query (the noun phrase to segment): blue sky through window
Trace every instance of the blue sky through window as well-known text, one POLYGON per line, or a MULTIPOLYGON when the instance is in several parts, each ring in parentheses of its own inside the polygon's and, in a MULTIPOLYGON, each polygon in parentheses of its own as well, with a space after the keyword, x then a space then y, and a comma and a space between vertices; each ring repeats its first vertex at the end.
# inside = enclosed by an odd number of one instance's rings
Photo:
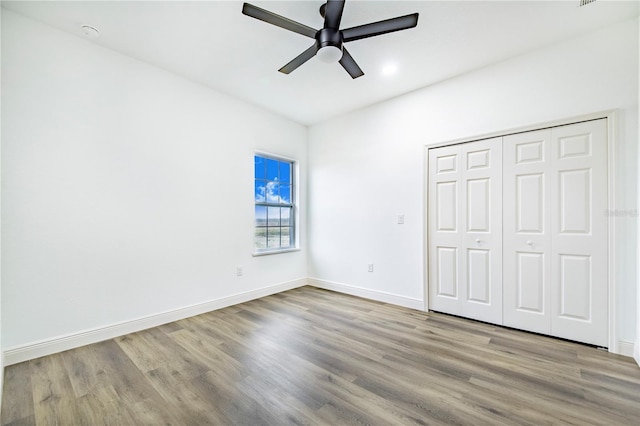
POLYGON ((263 157, 255 155, 254 159, 255 175, 254 198, 255 202, 263 203, 282 204, 290 204, 292 200, 291 171, 291 163, 263 157))
POLYGON ((262 250, 288 248, 294 244, 294 236, 295 228, 293 218, 293 192, 292 165, 290 161, 282 160, 256 155, 254 159, 254 189, 255 211, 255 249, 262 250))

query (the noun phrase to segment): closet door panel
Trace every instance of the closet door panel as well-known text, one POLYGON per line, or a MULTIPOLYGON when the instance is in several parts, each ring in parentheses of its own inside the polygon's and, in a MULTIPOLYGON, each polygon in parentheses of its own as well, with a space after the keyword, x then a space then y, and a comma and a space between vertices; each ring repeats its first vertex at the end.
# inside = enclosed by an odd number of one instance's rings
POLYGON ((551 130, 538 131, 506 136, 503 145, 503 194, 504 198, 503 215, 503 311, 504 325, 536 332, 547 333, 551 332, 551 263, 550 259, 551 239, 551 195, 548 184, 551 167, 549 159, 551 144, 551 130))
POLYGON ((440 232, 452 232, 454 233, 458 231, 457 217, 458 201, 458 181, 442 181, 444 182, 439 182, 435 185, 436 205, 435 213, 436 215, 436 230, 440 232))
POLYGON ((501 216, 502 212, 501 181, 501 138, 487 140, 429 150, 429 214, 428 218, 429 258, 429 293, 430 309, 500 324, 502 320, 502 278, 501 269, 502 253, 501 216))
POLYGON ((552 148, 555 175, 553 183, 557 196, 553 199, 556 204, 553 209, 555 216, 552 223, 553 245, 551 253, 555 284, 552 309, 552 335, 602 346, 608 346, 608 266, 607 219, 605 213, 607 206, 607 121, 603 119, 554 128, 552 132, 552 148))
POLYGON ((593 284, 591 278, 592 260, 592 256, 584 255, 565 255, 561 254, 558 259, 559 269, 558 273, 559 277, 559 288, 557 314, 561 318, 566 318, 572 320, 590 321, 592 314, 591 304, 592 306, 591 296, 593 289, 593 284))
POLYGON ((458 262, 458 247, 448 247, 438 246, 436 249, 436 257, 435 268, 437 276, 436 278, 437 290, 436 297, 442 297, 458 299, 458 271, 459 267, 458 262))
POLYGON ((464 316, 484 321, 501 324, 502 320, 502 198, 502 137, 462 144, 462 153, 463 161, 461 209, 463 214, 462 248, 464 252, 465 267, 461 270, 462 276, 461 294, 463 302, 462 310, 464 316))
POLYGON ((542 316, 545 314, 545 270, 544 266, 545 264, 544 253, 520 252, 516 252, 516 273, 515 290, 516 310, 523 312, 528 312, 542 316))
POLYGON ((462 240, 461 236, 460 215, 460 187, 462 172, 462 149, 460 145, 429 149, 428 170, 429 176, 428 199, 428 229, 429 251, 428 267, 429 285, 429 309, 436 310, 462 316, 460 293, 460 271, 464 264, 460 258, 462 240))
POLYGON ((491 251, 486 249, 467 249, 467 264, 468 268, 467 281, 467 301, 485 304, 490 304, 492 300, 491 295, 492 276, 491 275, 491 251))
POLYGON ((515 230, 519 235, 530 234, 535 234, 542 235, 544 232, 545 184, 544 186, 545 178, 544 173, 526 173, 515 176, 515 185, 514 192, 516 197, 515 201, 515 230))

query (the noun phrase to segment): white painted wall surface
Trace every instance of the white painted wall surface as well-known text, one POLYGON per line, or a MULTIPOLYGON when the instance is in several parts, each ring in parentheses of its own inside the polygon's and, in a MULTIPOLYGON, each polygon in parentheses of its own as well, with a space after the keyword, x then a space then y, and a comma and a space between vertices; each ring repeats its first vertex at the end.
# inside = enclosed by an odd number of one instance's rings
MULTIPOLYGON (((2 406, 2 401, 4 377, 4 355, 2 339, 2 273, 2 268, 1 264, 2 254, 2 248, 0 243, 0 413, 2 406)), ((1 101, 0 103, 0 177, 2 168, 1 165, 2 138, 1 101)), ((2 234, 1 226, 2 220, 1 221, 2 201, 2 189, 0 184, 0 242, 2 234)), ((2 46, 2 9, 0 6, 0 46, 2 46)), ((0 89, 2 86, 2 68, 0 65, 0 89)))
MULTIPOLYGON (((365 288, 371 296, 391 294, 409 300, 424 299, 423 257, 424 217, 424 145, 464 138, 617 108, 618 162, 620 166, 616 173, 618 209, 624 210, 636 208, 638 175, 638 19, 615 25, 570 41, 533 52, 311 127, 309 131, 309 201, 310 277, 348 289, 354 287, 354 294, 365 288), (401 212, 405 217, 405 224, 397 225, 395 216, 401 212), (375 263, 374 272, 367 272, 367 263, 375 263)), ((635 341, 637 217, 616 218, 619 262, 615 266, 619 281, 618 308, 618 337, 628 342, 635 341)), ((394 78, 403 78, 401 70, 394 78)))
MULTIPOLYGON (((636 362, 640 367, 640 268, 637 268, 637 282, 636 289, 637 293, 636 324, 636 335, 633 355, 636 362)), ((637 260, 636 265, 640 264, 640 230, 636 227, 636 240, 637 260)), ((640 185, 637 185, 638 195, 636 207, 640 210, 640 185)), ((638 95, 640 99, 640 72, 637 76, 639 82, 638 86, 638 95)), ((640 170, 640 148, 638 151, 638 170, 640 170)), ((639 25, 637 36, 640 41, 640 27, 639 25)), ((636 224, 640 220, 640 216, 636 216, 636 224)), ((638 111, 638 118, 640 123, 640 108, 638 111)), ((639 124, 638 134, 640 139, 640 126, 639 124)), ((639 177, 638 181, 640 181, 639 177)))
POLYGON ((307 277, 305 213, 300 216, 301 251, 253 258, 253 154, 256 149, 297 159, 301 167, 301 206, 305 206, 307 128, 130 58, 4 10, 2 18, 2 218, 2 340, 3 350, 144 317, 307 277), (244 277, 235 277, 236 266, 244 267, 244 277))

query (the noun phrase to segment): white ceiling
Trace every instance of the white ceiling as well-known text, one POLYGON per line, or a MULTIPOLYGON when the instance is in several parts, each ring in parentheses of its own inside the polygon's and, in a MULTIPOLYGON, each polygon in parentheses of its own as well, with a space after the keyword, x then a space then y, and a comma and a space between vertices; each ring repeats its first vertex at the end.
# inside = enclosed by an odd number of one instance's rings
MULTIPOLYGON (((242 15, 242 1, 70 1, 2 1, 2 6, 83 38, 82 24, 97 27, 102 33, 95 43, 149 63, 233 96, 261 106, 303 124, 314 124, 336 115, 388 99, 610 24, 639 16, 639 1, 599 1, 579 8, 579 0, 548 1, 374 1, 346 0, 341 28, 345 28, 416 12, 420 14, 417 28, 352 42, 345 45, 366 75, 353 81, 339 64, 324 64, 314 58, 289 75, 280 74, 277 70, 311 45, 314 40, 242 15), (397 64, 398 72, 391 76, 383 76, 382 69, 388 63, 397 64)), ((323 0, 287 1, 269 1, 251 0, 250 3, 315 28, 320 28, 324 22, 317 11, 323 0)))

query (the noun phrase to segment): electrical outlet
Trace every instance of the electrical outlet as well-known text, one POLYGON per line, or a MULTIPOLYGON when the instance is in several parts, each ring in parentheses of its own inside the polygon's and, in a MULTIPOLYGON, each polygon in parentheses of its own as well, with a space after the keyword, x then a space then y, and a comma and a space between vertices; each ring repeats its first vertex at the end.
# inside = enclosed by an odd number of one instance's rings
POLYGON ((237 267, 236 268, 236 276, 241 277, 239 276, 243 276, 243 268, 239 266, 237 267))
POLYGON ((373 272, 374 270, 374 266, 371 262, 371 264, 368 264, 368 272, 373 272))

